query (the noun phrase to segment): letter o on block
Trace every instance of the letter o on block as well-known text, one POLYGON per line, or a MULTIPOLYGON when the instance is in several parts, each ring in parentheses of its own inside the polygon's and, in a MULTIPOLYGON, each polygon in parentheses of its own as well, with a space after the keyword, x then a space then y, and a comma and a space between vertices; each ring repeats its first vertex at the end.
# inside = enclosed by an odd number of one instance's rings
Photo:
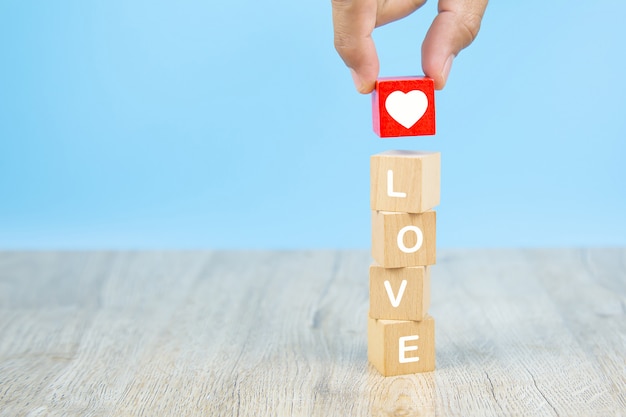
POLYGON ((421 230, 416 226, 410 225, 402 228, 399 232, 397 238, 397 244, 400 250, 405 253, 414 253, 418 251, 421 247, 423 243, 423 234, 421 230), (405 234, 410 231, 414 232, 416 235, 416 244, 409 248, 404 244, 404 240, 405 234))
POLYGON ((377 264, 385 268, 393 268, 432 265, 436 263, 436 214, 433 210, 422 213, 404 213, 380 211, 372 211, 372 255, 377 264))

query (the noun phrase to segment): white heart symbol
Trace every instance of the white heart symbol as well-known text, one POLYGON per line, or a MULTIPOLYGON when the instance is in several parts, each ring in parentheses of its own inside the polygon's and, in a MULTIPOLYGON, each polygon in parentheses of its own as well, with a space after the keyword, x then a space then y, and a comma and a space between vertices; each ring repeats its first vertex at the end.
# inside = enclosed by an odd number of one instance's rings
POLYGON ((389 115, 401 125, 408 129, 410 128, 423 116, 427 109, 428 105, 428 99, 425 93, 419 90, 414 90, 407 93, 406 94, 400 91, 395 91, 389 94, 385 102, 385 107, 389 115))

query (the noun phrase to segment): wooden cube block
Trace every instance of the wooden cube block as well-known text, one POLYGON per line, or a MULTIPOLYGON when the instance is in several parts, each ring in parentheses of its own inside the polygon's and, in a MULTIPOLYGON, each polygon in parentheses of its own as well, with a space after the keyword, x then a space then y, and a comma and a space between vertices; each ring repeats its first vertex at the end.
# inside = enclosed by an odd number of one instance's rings
POLYGON ((436 214, 433 210, 417 214, 380 211, 372 211, 372 256, 379 265, 386 268, 393 268, 436 264, 436 214))
POLYGON ((394 150, 383 152, 370 157, 370 194, 371 209, 396 212, 421 213, 429 210, 438 205, 440 201, 440 152, 403 151, 394 150))
POLYGON ((383 376, 390 376, 433 371, 435 367, 435 322, 431 316, 427 316, 421 321, 410 321, 378 320, 370 317, 368 323, 368 359, 383 376))
POLYGON ((426 266, 399 268, 384 268, 375 264, 370 266, 369 274, 370 278, 370 307, 369 316, 376 319, 403 320, 422 321, 427 314, 430 304, 430 268, 426 266))
POLYGON ((372 97, 373 128, 376 134, 381 137, 391 137, 429 135, 435 135, 435 113, 434 90, 434 80, 426 77, 389 77, 378 79, 372 97))

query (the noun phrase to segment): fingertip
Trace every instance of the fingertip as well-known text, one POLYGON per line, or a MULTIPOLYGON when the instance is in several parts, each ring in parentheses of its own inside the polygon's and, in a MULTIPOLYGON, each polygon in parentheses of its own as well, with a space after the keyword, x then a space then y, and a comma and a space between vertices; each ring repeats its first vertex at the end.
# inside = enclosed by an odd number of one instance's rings
POLYGON ((447 81, 453 58, 453 55, 445 61, 440 60, 436 61, 433 60, 429 61, 424 57, 422 61, 422 66, 425 76, 430 78, 434 80, 434 86, 436 90, 442 90, 445 86, 447 81))
POLYGON ((374 88, 376 80, 378 76, 379 68, 379 63, 375 45, 370 36, 369 37, 353 42, 354 47, 342 51, 341 55, 346 65, 349 69, 356 89, 359 93, 366 94, 370 93, 374 88))
POLYGON ((361 88, 357 88, 357 91, 362 94, 369 94, 374 91, 375 86, 375 82, 370 82, 372 83, 363 84, 359 87, 361 88))
POLYGON ((454 54, 451 54, 446 60, 441 71, 439 79, 435 86, 436 90, 442 90, 445 86, 447 82, 449 75, 455 56, 454 54))
POLYGON ((364 78, 358 73, 354 69, 350 68, 350 70, 356 90, 362 94, 369 94, 374 90, 375 86, 375 76, 373 80, 368 78, 364 78))
POLYGON ((376 81, 374 81, 361 85, 361 88, 359 89, 359 93, 364 94, 368 94, 374 91, 374 87, 376 87, 376 81))
POLYGON ((422 45, 422 68, 425 75, 434 80, 435 89, 440 90, 444 88, 448 77, 454 55, 450 53, 449 49, 446 51, 443 46, 438 41, 437 37, 433 37, 433 31, 431 26, 431 30, 427 34, 423 44, 422 45))

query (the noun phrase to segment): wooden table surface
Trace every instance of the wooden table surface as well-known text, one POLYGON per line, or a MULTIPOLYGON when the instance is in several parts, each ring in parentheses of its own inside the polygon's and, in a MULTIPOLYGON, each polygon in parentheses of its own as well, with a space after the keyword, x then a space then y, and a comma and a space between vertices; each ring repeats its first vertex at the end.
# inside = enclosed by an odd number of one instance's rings
POLYGON ((369 252, 365 251, 236 252, 0 252, 0 416, 356 416, 501 415, 626 416, 626 249, 500 250, 441 250, 432 273, 432 315, 436 318, 437 368, 433 373, 384 378, 366 362, 369 252))

